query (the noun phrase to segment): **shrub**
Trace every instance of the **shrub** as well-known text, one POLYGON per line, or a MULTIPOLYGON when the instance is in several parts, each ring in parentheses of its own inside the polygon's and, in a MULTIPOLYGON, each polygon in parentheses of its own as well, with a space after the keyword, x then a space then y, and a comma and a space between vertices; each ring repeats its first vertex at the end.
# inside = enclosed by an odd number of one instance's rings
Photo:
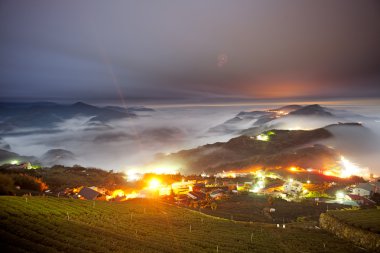
POLYGON ((0 174, 0 195, 13 195, 15 186, 14 187, 14 182, 11 176, 3 174, 0 174))
POLYGON ((14 174, 16 175, 12 175, 14 182, 15 185, 20 186, 21 189, 25 189, 35 191, 43 191, 47 189, 48 188, 47 186, 41 179, 33 177, 28 175, 20 174, 14 174))

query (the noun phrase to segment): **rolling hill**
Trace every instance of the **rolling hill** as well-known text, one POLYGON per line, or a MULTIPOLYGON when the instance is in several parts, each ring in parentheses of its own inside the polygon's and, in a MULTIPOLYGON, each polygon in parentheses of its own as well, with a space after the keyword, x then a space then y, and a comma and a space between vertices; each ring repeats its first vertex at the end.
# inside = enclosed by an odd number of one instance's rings
POLYGON ((23 128, 33 129, 34 128, 50 129, 58 124, 74 117, 89 117, 89 123, 106 123, 112 120, 129 118, 133 118, 137 117, 136 112, 147 111, 154 111, 153 109, 142 107, 134 107, 126 108, 115 106, 109 106, 103 107, 95 106, 81 102, 77 102, 72 104, 62 104, 47 102, 23 103, 4 103, 0 103, 0 132, 6 133, 23 128))
POLYGON ((349 111, 335 109, 315 104, 302 106, 300 105, 289 105, 273 109, 258 111, 242 111, 232 118, 209 129, 207 133, 216 134, 258 134, 263 131, 266 131, 274 128, 279 129, 289 129, 292 123, 296 122, 301 125, 300 129, 310 128, 309 123, 315 123, 313 128, 322 127, 329 124, 336 124, 339 122, 345 122, 345 123, 361 121, 365 122, 375 120, 375 118, 360 115, 349 111))
POLYGON ((337 153, 333 150, 322 145, 313 145, 314 142, 321 141, 333 137, 329 131, 323 128, 312 130, 273 130, 265 132, 261 135, 255 136, 242 135, 231 139, 227 142, 223 143, 221 142, 205 145, 194 149, 184 150, 164 156, 159 156, 153 164, 178 164, 188 173, 200 173, 204 171, 212 173, 219 172, 223 170, 235 170, 247 168, 251 166, 259 165, 271 167, 297 165, 306 167, 321 168, 327 163, 333 163, 337 158, 337 153), (265 139, 260 140, 260 136, 265 139))

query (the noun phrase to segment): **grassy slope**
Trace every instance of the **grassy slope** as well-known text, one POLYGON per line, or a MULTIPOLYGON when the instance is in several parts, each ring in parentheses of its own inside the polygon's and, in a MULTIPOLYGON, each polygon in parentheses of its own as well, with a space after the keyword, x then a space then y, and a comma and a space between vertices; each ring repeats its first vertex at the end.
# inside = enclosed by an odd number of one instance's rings
MULTIPOLYGON (((230 199, 221 201, 218 202, 217 210, 213 211, 210 209, 203 209, 202 212, 224 218, 230 219, 232 214, 234 220, 243 221, 250 221, 272 223, 272 220, 265 216, 262 209, 269 207, 267 198, 269 197, 260 195, 251 194, 247 195, 232 195, 230 199)), ((318 205, 312 200, 300 202, 291 202, 281 199, 274 199, 271 208, 275 208, 275 212, 270 215, 274 218, 273 223, 291 222, 297 220, 297 217, 303 217, 317 222, 321 213, 326 211, 328 205, 330 210, 341 207, 342 205, 321 203, 318 205)))
POLYGON ((329 211, 328 214, 342 221, 347 224, 373 232, 380 234, 380 209, 366 209, 362 210, 355 210, 333 211, 329 211))
POLYGON ((55 252, 59 251, 64 252, 216 252, 217 244, 220 252, 358 252, 358 248, 327 233, 320 230, 309 230, 296 228, 278 229, 268 224, 253 224, 239 223, 207 216, 193 211, 148 200, 135 200, 122 203, 97 201, 93 207, 93 201, 87 201, 41 197, 28 197, 28 201, 23 197, 0 197, 0 247, 7 252, 55 252), (251 232, 253 242, 251 243, 251 232))

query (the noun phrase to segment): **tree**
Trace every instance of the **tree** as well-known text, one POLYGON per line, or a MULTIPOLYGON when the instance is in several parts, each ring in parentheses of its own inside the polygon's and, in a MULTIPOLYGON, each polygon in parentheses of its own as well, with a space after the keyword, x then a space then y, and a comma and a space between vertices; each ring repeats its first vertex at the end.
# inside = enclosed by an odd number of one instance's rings
POLYGON ((3 174, 0 174, 0 195, 9 195, 14 193, 14 187, 15 189, 14 182, 11 176, 3 174))
POLYGON ((14 184, 18 186, 20 186, 21 189, 25 189, 35 191, 41 191, 41 192, 47 189, 48 189, 47 185, 39 178, 23 174, 16 174, 14 175, 13 176, 14 184))

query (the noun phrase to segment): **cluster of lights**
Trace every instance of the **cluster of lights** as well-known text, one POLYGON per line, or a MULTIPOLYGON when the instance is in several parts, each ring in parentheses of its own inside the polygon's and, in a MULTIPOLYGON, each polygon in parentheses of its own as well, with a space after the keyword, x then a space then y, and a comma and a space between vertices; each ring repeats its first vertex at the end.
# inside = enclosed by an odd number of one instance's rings
POLYGON ((343 178, 348 178, 355 175, 366 176, 368 176, 368 169, 365 169, 361 168, 357 165, 351 162, 347 159, 345 157, 341 156, 341 158, 339 162, 341 166, 339 168, 327 170, 326 170, 322 173, 327 176, 333 176, 343 178))
POLYGON ((346 157, 341 156, 341 164, 343 168, 340 175, 343 178, 347 178, 353 175, 359 175, 361 171, 361 169, 356 165, 351 162, 345 158, 346 157))
POLYGON ((156 178, 152 178, 149 182, 148 187, 151 190, 158 190, 161 185, 162 185, 161 180, 160 180, 156 178))
POLYGON ((140 194, 134 191, 130 193, 126 193, 122 190, 120 189, 116 189, 118 190, 113 191, 111 195, 110 196, 106 196, 106 200, 110 200, 118 198, 119 199, 124 199, 126 200, 140 197, 140 194))
POLYGON ((201 177, 204 178, 209 178, 210 176, 210 175, 204 172, 202 172, 201 177))
POLYGON ((229 171, 227 172, 223 171, 223 172, 215 174, 215 177, 220 178, 235 178, 237 177, 237 173, 233 172, 234 171, 229 171))
POLYGON ((256 193, 263 189, 265 186, 265 177, 266 177, 264 173, 265 172, 259 171, 257 171, 256 174, 256 176, 258 179, 257 183, 255 184, 251 191, 252 192, 256 193))
POLYGON ((261 134, 256 136, 256 140, 263 141, 267 142, 268 141, 270 140, 270 136, 273 135, 275 135, 275 132, 271 131, 269 131, 265 133, 261 133, 261 134))
POLYGON ((12 165, 16 165, 19 164, 19 161, 17 160, 13 160, 9 163, 12 165))
POLYGON ((342 203, 344 201, 345 197, 345 193, 341 191, 337 191, 339 192, 336 192, 336 200, 340 203, 342 203))
POLYGON ((126 200, 141 197, 145 197, 148 195, 154 194, 163 195, 169 195, 171 191, 171 186, 164 185, 160 179, 155 177, 146 182, 146 187, 140 191, 137 192, 135 191, 128 193, 120 189, 114 190, 110 196, 106 196, 106 199, 109 200, 119 198, 126 200))
POLYGON ((265 134, 261 134, 257 136, 256 135, 256 139, 260 141, 269 141, 269 136, 265 134))
POLYGON ((126 171, 126 177, 127 181, 137 181, 143 178, 144 173, 150 173, 160 175, 164 175, 162 174, 169 175, 173 175, 179 173, 179 169, 172 166, 163 166, 161 167, 156 167, 152 169, 145 170, 145 172, 143 173, 135 169, 130 169, 126 171))

